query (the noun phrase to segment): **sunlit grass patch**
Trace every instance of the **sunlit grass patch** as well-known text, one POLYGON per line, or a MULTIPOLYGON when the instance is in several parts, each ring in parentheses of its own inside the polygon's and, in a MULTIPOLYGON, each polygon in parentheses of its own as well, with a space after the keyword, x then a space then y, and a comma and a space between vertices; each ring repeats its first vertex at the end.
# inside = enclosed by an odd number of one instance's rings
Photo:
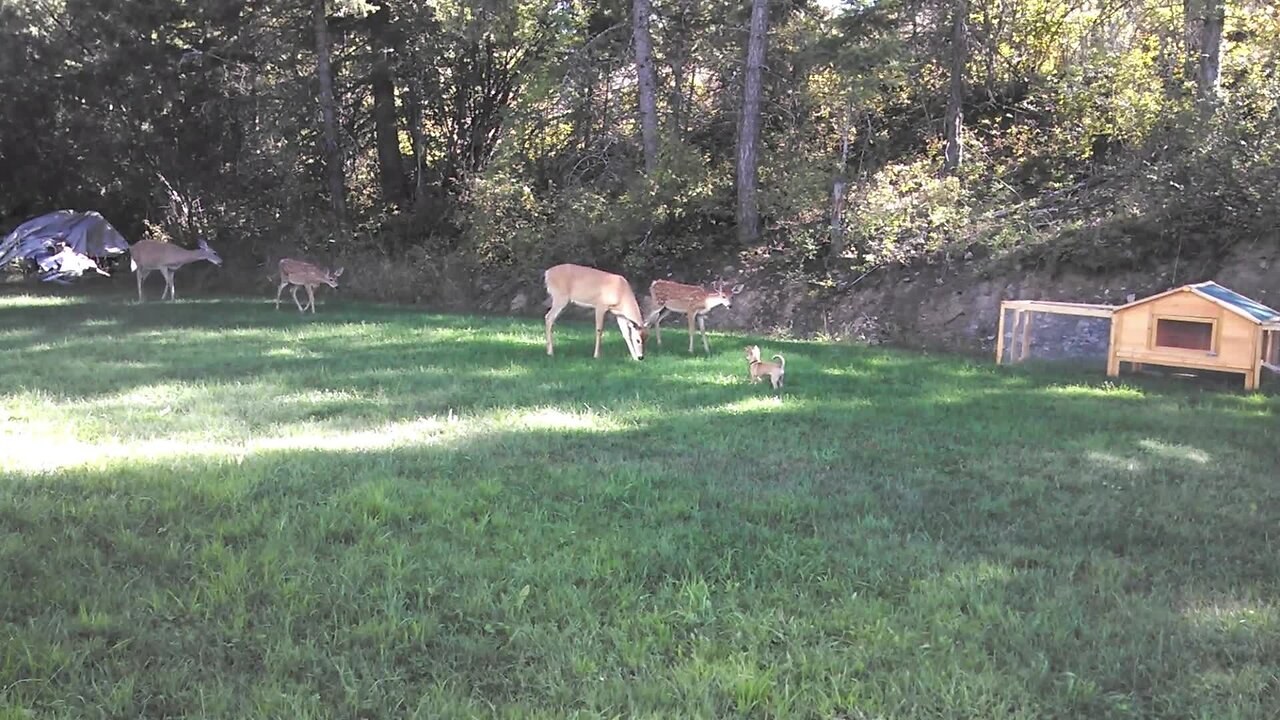
POLYGON ((85 304, 87 300, 77 296, 66 296, 31 294, 5 294, 0 296, 0 308, 10 308, 21 309, 43 307, 56 307, 85 304))

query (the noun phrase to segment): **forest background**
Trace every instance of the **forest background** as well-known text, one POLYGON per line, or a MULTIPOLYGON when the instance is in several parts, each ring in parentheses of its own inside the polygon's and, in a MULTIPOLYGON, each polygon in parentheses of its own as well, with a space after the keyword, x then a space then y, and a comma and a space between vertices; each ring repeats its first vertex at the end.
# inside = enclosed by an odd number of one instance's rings
POLYGON ((638 292, 659 276, 694 282, 732 275, 750 288, 726 324, 796 333, 980 345, 990 340, 998 299, 1017 295, 1107 301, 1213 276, 1265 301, 1280 288, 1280 8, 1266 0, 869 0, 841 3, 695 0, 424 2, 389 0, 1 0, 0 10, 0 204, 0 232, 55 208, 98 210, 132 240, 159 236, 191 247, 202 236, 224 256, 226 267, 190 270, 202 291, 271 292, 265 277, 281 255, 301 255, 348 267, 344 289, 359 297, 484 312, 540 312, 542 268, 566 260, 627 273, 638 292))

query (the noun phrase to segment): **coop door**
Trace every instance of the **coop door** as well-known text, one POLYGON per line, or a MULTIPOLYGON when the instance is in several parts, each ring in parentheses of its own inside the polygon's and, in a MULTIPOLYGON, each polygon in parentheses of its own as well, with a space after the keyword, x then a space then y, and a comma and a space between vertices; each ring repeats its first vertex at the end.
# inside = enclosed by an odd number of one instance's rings
POLYGON ((1208 319, 1156 317, 1156 325, 1154 343, 1155 348, 1197 351, 1213 353, 1216 324, 1216 320, 1208 319))

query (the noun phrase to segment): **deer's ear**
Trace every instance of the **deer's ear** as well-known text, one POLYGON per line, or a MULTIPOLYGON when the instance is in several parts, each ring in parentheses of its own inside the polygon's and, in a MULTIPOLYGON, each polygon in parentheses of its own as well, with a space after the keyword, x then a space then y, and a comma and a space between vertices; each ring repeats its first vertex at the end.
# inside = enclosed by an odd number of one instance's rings
POLYGON ((338 267, 333 273, 334 278, 340 277, 343 273, 345 268, 343 267, 338 267))
POLYGON ((738 284, 733 287, 730 292, 735 295, 741 293, 744 288, 744 284, 738 284))

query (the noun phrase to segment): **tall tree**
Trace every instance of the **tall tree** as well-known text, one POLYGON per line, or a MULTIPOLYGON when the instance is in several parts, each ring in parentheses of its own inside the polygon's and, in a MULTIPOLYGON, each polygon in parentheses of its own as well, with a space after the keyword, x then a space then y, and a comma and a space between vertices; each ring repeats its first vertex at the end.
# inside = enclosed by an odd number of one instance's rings
POLYGON ((383 200, 388 203, 397 203, 406 199, 405 177, 401 158, 396 108, 395 83, 390 57, 394 51, 394 43, 391 35, 390 8, 387 0, 381 0, 369 17, 369 27, 372 50, 374 54, 370 80, 373 102, 373 114, 375 129, 375 140, 383 200))
POLYGON ((339 139, 337 112, 330 52, 330 42, 325 0, 313 0, 313 13, 319 96, 323 127, 323 146, 331 206, 340 236, 344 238, 348 227, 342 150, 339 139))
POLYGON ((1211 112, 1216 103, 1219 84, 1221 53, 1221 45, 1225 15, 1224 0, 1202 0, 1198 4, 1198 10, 1202 13, 1199 22, 1198 45, 1196 75, 1198 95, 1202 108, 1211 112))
POLYGON ((840 135, 840 155, 832 185, 830 208, 830 249, 829 260, 834 260, 844 252, 844 227, 843 223, 846 200, 848 155, 849 155, 849 137, 853 114, 852 99, 847 107, 841 112, 840 135))
POLYGON ((668 126, 670 130, 670 137, 679 139, 683 132, 683 117, 685 110, 685 92, 688 64, 692 43, 690 35, 696 31, 691 27, 696 24, 692 6, 694 0, 677 0, 674 7, 668 10, 672 27, 667 54, 669 60, 671 79, 669 98, 668 126))
POLYGON ((651 177, 657 169, 658 145, 658 126, 656 102, 657 83, 653 59, 653 49, 649 26, 649 19, 652 10, 650 0, 633 0, 633 37, 637 75, 640 119, 645 171, 651 177))
POLYGON ((962 141, 963 119, 964 77, 968 61, 967 20, 967 0, 954 0, 952 11, 949 93, 945 119, 944 173, 954 173, 961 165, 963 152, 962 141))
POLYGON ((758 146, 761 118, 762 79, 768 22, 768 0, 752 0, 752 6, 738 140, 737 173, 738 206, 737 211, 738 235, 742 242, 754 242, 759 236, 759 213, 757 193, 758 183, 758 146))

